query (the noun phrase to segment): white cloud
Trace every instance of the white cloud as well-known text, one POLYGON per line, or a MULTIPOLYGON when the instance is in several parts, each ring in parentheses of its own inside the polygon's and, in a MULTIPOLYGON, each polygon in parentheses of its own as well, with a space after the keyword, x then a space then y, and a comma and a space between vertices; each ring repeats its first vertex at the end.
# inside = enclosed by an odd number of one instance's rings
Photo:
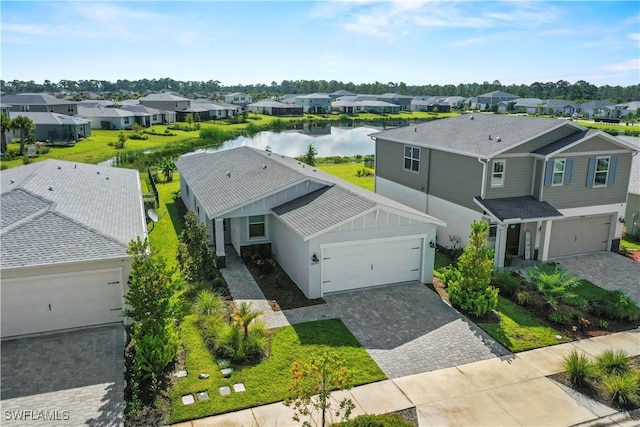
POLYGON ((614 64, 609 64, 602 67, 604 69, 610 71, 616 71, 621 72, 627 71, 640 70, 640 59, 633 59, 631 60, 614 64))

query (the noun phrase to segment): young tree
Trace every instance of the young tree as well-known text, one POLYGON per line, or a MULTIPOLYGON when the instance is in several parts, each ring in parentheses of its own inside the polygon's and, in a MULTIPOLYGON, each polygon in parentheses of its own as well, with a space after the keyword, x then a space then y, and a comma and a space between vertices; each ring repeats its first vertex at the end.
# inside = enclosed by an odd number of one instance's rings
POLYGON ((7 150, 8 143, 7 141, 7 137, 6 133, 12 129, 12 121, 7 115, 3 114, 1 116, 1 131, 0 138, 1 136, 0 152, 4 154, 7 150))
POLYGON ((169 182, 173 182, 173 174, 177 169, 177 168, 173 160, 169 158, 162 158, 160 161, 159 166, 165 178, 165 181, 169 182))
POLYGON ((189 129, 190 131, 194 123, 194 118, 193 114, 190 113, 185 116, 185 121, 189 129))
MULTIPOLYGON (((326 425, 327 416, 332 414, 347 421, 356 405, 347 397, 339 401, 331 396, 332 390, 349 390, 352 386, 352 376, 342 360, 334 353, 325 352, 321 355, 313 357, 309 362, 294 362, 292 370, 294 382, 289 391, 293 392, 294 397, 287 399, 282 403, 294 410, 293 420, 299 423, 302 416, 311 418, 314 412, 320 411, 322 427, 326 425)), ((310 427, 311 423, 305 420, 303 426, 310 427)))
POLYGON ((186 281, 193 283, 207 278, 213 273, 213 258, 210 253, 209 248, 209 237, 205 225, 199 221, 197 214, 190 209, 185 215, 184 220, 184 227, 179 237, 179 244, 177 257, 180 268, 186 281))
POLYGON ((232 322, 242 328, 244 332, 243 339, 245 342, 249 333, 249 324, 259 316, 263 313, 251 310, 251 303, 245 301, 235 308, 235 309, 231 315, 232 322))
POLYGON ((309 144, 306 152, 303 156, 303 162, 311 166, 315 166, 316 162, 316 157, 318 153, 317 149, 314 144, 309 144))
POLYGON ((32 120, 27 117, 23 116, 18 116, 12 120, 11 123, 12 128, 20 131, 20 150, 19 154, 22 155, 24 154, 24 150, 25 142, 27 136, 31 131, 35 129, 35 125, 32 120))
POLYGON ((452 304, 478 317, 482 316, 497 307, 498 299, 498 290, 490 285, 492 273, 494 269, 493 262, 494 250, 487 248, 488 240, 487 236, 488 224, 483 221, 474 221, 471 225, 472 230, 469 237, 469 245, 464 248, 462 255, 458 258, 457 269, 460 274, 455 276, 455 280, 448 284, 448 291, 452 304))

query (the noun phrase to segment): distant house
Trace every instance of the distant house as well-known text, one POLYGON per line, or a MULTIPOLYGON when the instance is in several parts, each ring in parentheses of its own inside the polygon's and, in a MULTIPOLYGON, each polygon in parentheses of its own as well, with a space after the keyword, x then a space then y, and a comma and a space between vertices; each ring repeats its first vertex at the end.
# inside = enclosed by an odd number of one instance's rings
POLYGON ((544 112, 544 101, 540 99, 536 98, 519 98, 509 102, 513 103, 513 111, 518 113, 535 114, 544 112))
POLYGON ((483 109, 490 110, 501 101, 512 101, 517 99, 518 97, 514 95, 501 91, 494 91, 477 96, 476 103, 477 108, 483 110, 483 109))
MULTIPOLYGON (((144 238, 147 234, 139 174, 137 170, 94 165, 50 159, 2 171, 0 211, 1 222, 0 247, 1 334, 3 338, 93 326, 123 321, 124 297, 131 268, 131 257, 127 252, 129 242, 137 237, 144 238)), ((34 114, 58 114, 54 113, 29 113, 34 114)))
POLYGON ((239 106, 241 111, 245 111, 246 106, 252 103, 252 98, 250 95, 240 92, 237 92, 225 95, 224 96, 224 102, 239 106))
POLYGON ((603 118, 607 119, 611 118, 615 119, 619 117, 613 117, 612 114, 615 110, 615 104, 611 102, 602 100, 595 100, 580 104, 580 107, 583 114, 588 114, 588 117, 593 118, 603 118))
POLYGON ((268 100, 266 99, 247 105, 247 110, 253 113, 277 116, 298 116, 303 114, 303 107, 293 104, 287 104, 273 100, 268 100))
POLYGON ((211 120, 215 120, 228 119, 235 117, 240 107, 235 105, 224 102, 213 101, 206 99, 198 99, 193 101, 192 105, 197 107, 201 107, 206 108, 209 112, 209 116, 211 120))
POLYGON ((424 97, 424 99, 416 98, 411 100, 411 111, 434 112, 449 112, 451 109, 451 105, 443 101, 442 98, 436 97, 424 97))
POLYGON ((91 135, 91 123, 89 120, 79 117, 55 113, 39 112, 10 112, 9 118, 13 119, 19 116, 25 116, 32 120, 35 125, 35 136, 38 141, 59 142, 72 142, 84 139, 91 135))
POLYGON ((107 108, 116 106, 114 101, 110 100, 100 99, 93 99, 89 100, 83 100, 78 102, 78 106, 81 107, 95 108, 100 107, 107 108))
POLYGON ((618 118, 624 119, 628 114, 632 113, 637 121, 640 121, 640 101, 635 101, 631 102, 622 104, 618 104, 614 106, 614 113, 615 117, 620 117, 618 118))
POLYGON ((346 96, 332 102, 332 111, 338 113, 354 114, 363 113, 388 114, 398 114, 401 106, 387 102, 375 100, 375 96, 368 97, 366 96, 358 96, 354 97, 346 96))
POLYGON ((135 122, 144 127, 148 127, 157 124, 168 124, 176 122, 176 113, 173 111, 161 110, 139 104, 137 105, 124 105, 120 107, 123 110, 132 112, 135 116, 135 122))
POLYGON ((90 121, 92 129, 115 130, 120 130, 130 128, 136 123, 135 119, 135 115, 133 112, 117 108, 105 108, 101 107, 93 108, 78 106, 78 115, 90 121))
POLYGON ((145 106, 161 110, 176 111, 183 110, 190 107, 191 104, 191 100, 173 93, 158 93, 154 94, 150 94, 138 99, 139 103, 145 106))
POLYGON ((2 103, 10 105, 9 110, 13 112, 45 112, 69 115, 73 115, 77 114, 77 102, 69 101, 57 98, 46 93, 23 93, 21 94, 7 94, 2 96, 2 103))
POLYGON ((495 248, 494 266, 502 268, 508 255, 544 261, 563 256, 614 249, 618 246, 622 231, 632 160, 639 147, 603 132, 582 127, 569 120, 488 114, 467 114, 457 117, 386 130, 372 135, 376 142, 376 192, 440 218, 446 218, 448 227, 438 227, 438 243, 449 248, 467 244, 470 223, 474 220, 484 220, 490 224, 489 238, 495 248))
POLYGON ((410 111, 411 107, 411 101, 413 98, 412 96, 397 94, 399 93, 387 93, 376 96, 376 100, 396 105, 400 107, 399 110, 402 111, 410 111))
POLYGON ((549 114, 567 116, 571 116, 574 114, 581 114, 581 110, 578 104, 573 103, 569 101, 561 99, 551 99, 545 101, 544 106, 545 112, 549 114))
POLYGON ((328 94, 314 93, 313 94, 296 96, 295 100, 296 104, 302 107, 304 113, 319 114, 327 113, 331 111, 331 99, 328 94))
POLYGON ((181 110, 176 110, 177 121, 186 121, 186 117, 190 114, 195 121, 207 121, 211 120, 210 109, 203 104, 197 104, 195 103, 181 110))
POLYGON ((352 92, 345 90, 339 90, 329 94, 329 96, 332 100, 345 96, 355 96, 356 94, 352 92))

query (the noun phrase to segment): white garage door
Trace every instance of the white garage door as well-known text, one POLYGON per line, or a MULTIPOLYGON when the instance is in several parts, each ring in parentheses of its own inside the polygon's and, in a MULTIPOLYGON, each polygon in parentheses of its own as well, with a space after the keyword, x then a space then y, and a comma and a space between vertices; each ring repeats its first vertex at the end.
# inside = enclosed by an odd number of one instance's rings
POLYGON ((100 270, 78 273, 43 276, 34 276, 26 278, 2 280, 1 288, 1 325, 2 337, 29 334, 122 321, 122 287, 120 270, 100 270))
POLYGON ((611 225, 611 215, 607 215, 556 221, 552 223, 549 251, 549 257, 556 257, 607 250, 611 225))
POLYGON ((347 246, 336 246, 323 248, 322 255, 322 273, 323 293, 335 292, 385 284, 419 280, 422 262, 422 238, 406 240, 398 240, 370 243, 363 241, 347 246))

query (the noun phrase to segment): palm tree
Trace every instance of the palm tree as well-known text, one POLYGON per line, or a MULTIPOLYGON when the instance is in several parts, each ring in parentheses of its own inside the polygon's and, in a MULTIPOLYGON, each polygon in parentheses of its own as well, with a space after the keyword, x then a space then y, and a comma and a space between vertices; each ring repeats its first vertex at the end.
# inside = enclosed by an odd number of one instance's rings
POLYGON ((165 177, 165 181, 170 182, 173 180, 173 172, 177 170, 177 168, 173 160, 169 158, 162 158, 159 165, 162 172, 165 177))
POLYGON ((1 153, 5 153, 7 150, 7 138, 6 133, 12 129, 12 121, 7 115, 3 114, 1 116, 1 133, 0 138, 1 136, 0 151, 1 153))
POLYGON ((232 320, 236 325, 241 326, 244 330, 244 334, 243 339, 246 340, 248 335, 248 328, 250 323, 263 313, 256 311, 251 311, 251 303, 245 301, 235 308, 231 316, 232 320))
POLYGON ((24 148, 26 136, 33 130, 35 129, 35 125, 33 121, 27 117, 23 116, 18 116, 12 120, 12 128, 20 131, 20 150, 19 154, 22 155, 24 154, 24 148))

